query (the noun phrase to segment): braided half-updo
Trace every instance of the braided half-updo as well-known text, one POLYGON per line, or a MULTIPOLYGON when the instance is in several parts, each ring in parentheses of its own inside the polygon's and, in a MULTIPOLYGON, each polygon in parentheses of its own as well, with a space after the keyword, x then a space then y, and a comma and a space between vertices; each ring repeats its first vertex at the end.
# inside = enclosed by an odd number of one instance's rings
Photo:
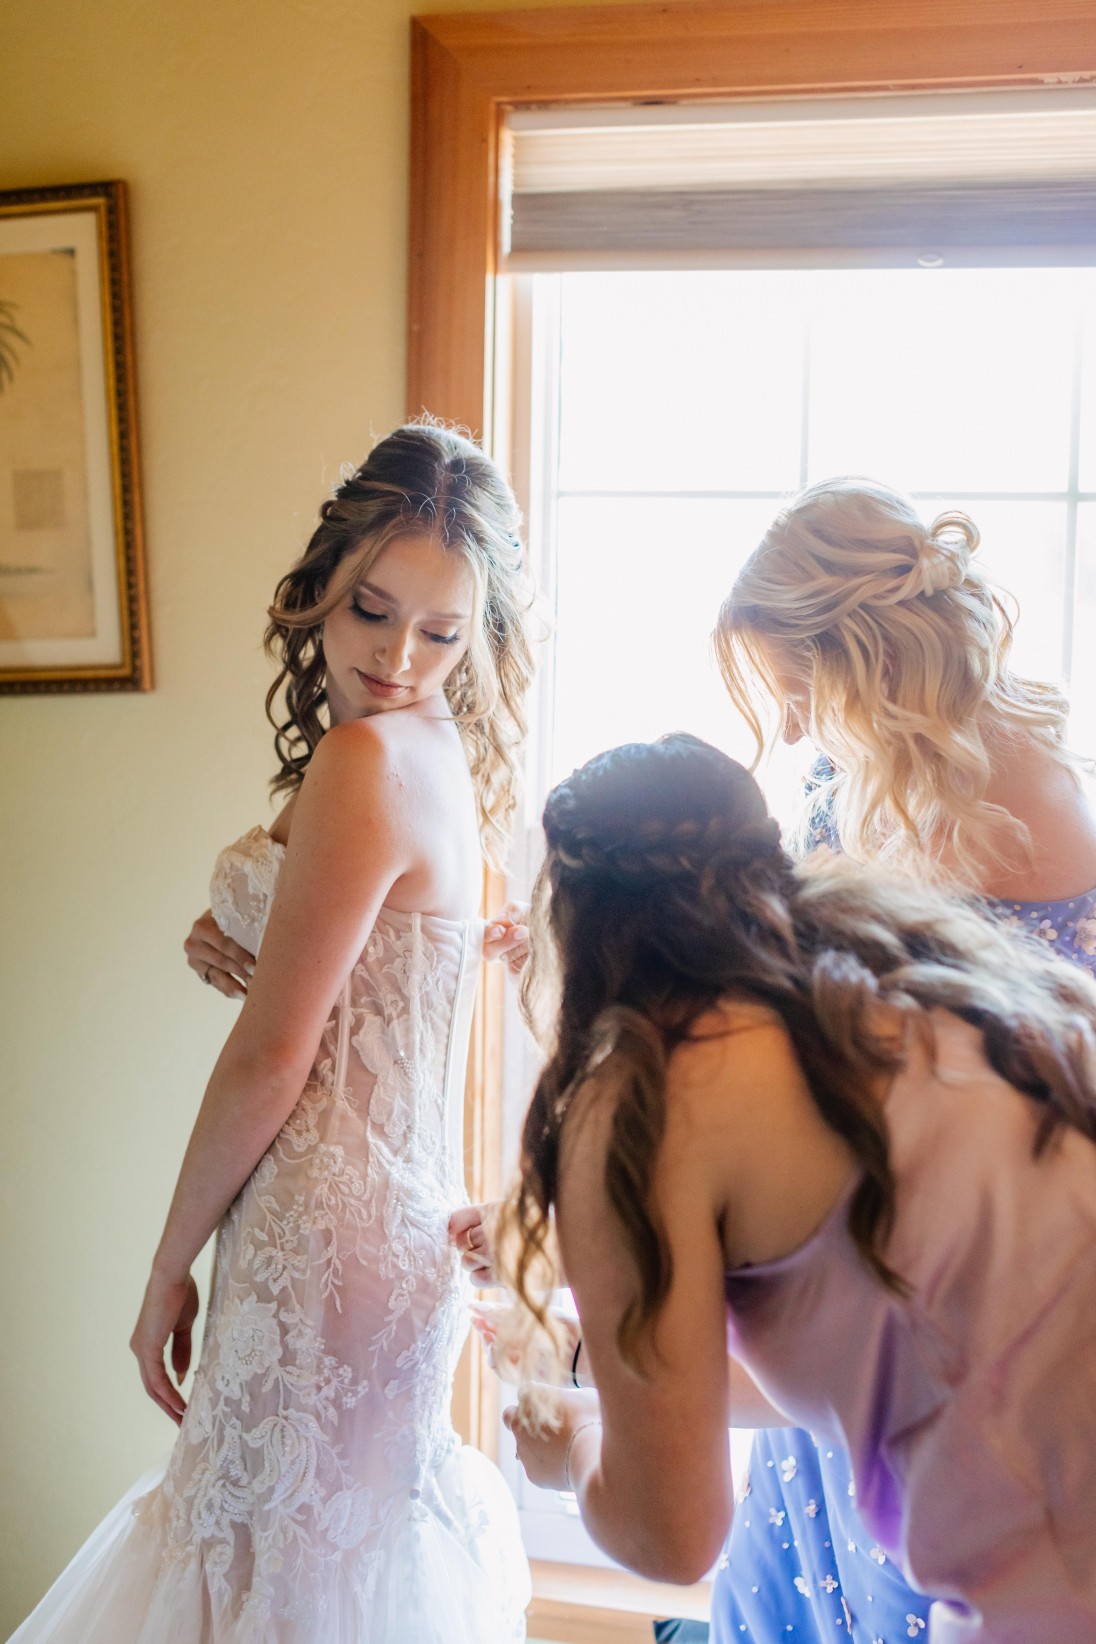
POLYGON ((618 1332, 621 1355, 636 1371, 672 1278, 669 1248, 651 1189, 665 1127, 667 1063, 702 1014, 723 999, 767 1006, 783 1024, 822 1118, 847 1142, 863 1173, 849 1210, 849 1231, 867 1265, 898 1295, 906 1288, 884 1257, 896 1203, 884 1116, 872 1091, 880 1073, 898 1070, 906 1052, 895 1036, 882 1036, 876 1004, 890 1003, 930 1032, 926 1012, 941 1005, 981 1028, 989 1063, 1016 1087, 1046 1104, 1039 1147, 1062 1119, 1096 1138, 1096 986, 1083 974, 1046 958, 1038 945, 994 923, 972 902, 827 853, 793 866, 756 783, 745 768, 695 737, 678 733, 651 744, 629 744, 596 757, 552 791, 543 816, 547 853, 533 893, 531 957, 522 990, 527 1019, 547 1052, 523 1131, 520 1179, 503 1213, 500 1245, 505 1276, 521 1303, 517 1342, 531 1351, 539 1330, 550 1329, 543 1299, 554 1277, 551 1234, 563 1133, 578 1094, 613 1103, 605 1172, 606 1192, 636 1269, 636 1290, 618 1332))

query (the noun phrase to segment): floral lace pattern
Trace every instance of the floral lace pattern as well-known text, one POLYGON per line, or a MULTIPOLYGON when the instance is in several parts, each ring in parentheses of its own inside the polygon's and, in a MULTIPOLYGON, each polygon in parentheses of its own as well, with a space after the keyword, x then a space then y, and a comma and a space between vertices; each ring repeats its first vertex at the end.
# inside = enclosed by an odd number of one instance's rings
MULTIPOLYGON (((393 1533, 414 1537, 424 1521, 457 1540, 462 1556, 481 1569, 494 1620, 487 1639, 522 1639, 527 1570, 500 1552, 494 1514, 454 1472, 462 1451, 448 1415, 452 1375, 467 1328, 465 1287, 447 1237, 448 1214, 464 1198, 462 1160, 447 1121, 447 1104, 461 1101, 469 1016, 478 952, 477 926, 384 909, 325 1029, 309 1081, 295 1109, 231 1207, 219 1229, 213 1289, 202 1356, 188 1410, 163 1483, 138 1506, 139 1516, 160 1529, 168 1565, 201 1556, 210 1604, 236 1638, 267 1638, 272 1618, 317 1625, 335 1600, 334 1568, 366 1610, 392 1556, 393 1533)), ((250 949, 258 949, 280 866, 281 848, 257 828, 218 858, 210 906, 223 930, 250 949)))

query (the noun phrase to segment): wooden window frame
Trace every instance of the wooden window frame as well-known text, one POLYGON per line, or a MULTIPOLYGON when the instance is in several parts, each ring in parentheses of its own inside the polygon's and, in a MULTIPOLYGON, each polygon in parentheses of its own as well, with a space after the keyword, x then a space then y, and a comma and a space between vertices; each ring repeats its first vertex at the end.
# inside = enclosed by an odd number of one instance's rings
MULTIPOLYGON (((468 426, 505 463, 509 434, 495 405, 500 133, 506 111, 520 106, 859 94, 881 92, 1096 85, 1096 4, 1089 0, 885 0, 671 0, 664 2, 413 17, 406 405, 412 416, 424 410, 468 426)), ((672 1613, 697 1614, 704 1591, 657 1590, 615 1573, 539 1564, 530 1629, 572 1643, 650 1640, 650 1604, 665 1603, 672 1613)), ((466 1111, 469 1189, 476 1199, 497 1196, 499 1179, 503 966, 488 972, 474 1028, 466 1111)), ((468 1441, 494 1452, 499 1402, 475 1353, 465 1356, 454 1397, 455 1420, 468 1441)))

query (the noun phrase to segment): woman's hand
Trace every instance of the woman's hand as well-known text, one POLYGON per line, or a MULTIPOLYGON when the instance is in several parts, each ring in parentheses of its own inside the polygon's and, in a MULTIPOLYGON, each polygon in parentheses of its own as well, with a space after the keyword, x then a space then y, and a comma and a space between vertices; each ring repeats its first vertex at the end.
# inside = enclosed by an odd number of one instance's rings
POLYGON ((596 1392, 583 1390, 561 1394, 559 1400, 560 1424, 553 1430, 533 1430, 523 1421, 520 1403, 503 1412, 503 1421, 515 1438, 518 1459, 532 1483, 542 1488, 571 1491, 594 1464, 600 1452, 600 1409, 596 1392))
MULTIPOLYGON (((517 1346, 499 1348, 500 1333, 504 1340, 514 1332, 506 1327, 517 1321, 517 1310, 512 1303, 494 1303, 478 1299, 472 1302, 471 1314, 473 1326, 483 1342, 490 1368, 505 1382, 516 1385, 520 1379, 521 1353, 517 1346)), ((554 1309, 549 1312, 560 1341, 560 1352, 565 1372, 571 1373, 581 1340, 581 1324, 575 1316, 554 1309)), ((578 1351, 579 1364, 575 1367, 580 1384, 584 1387, 591 1385, 584 1376, 583 1354, 578 1351)))
POLYGON ((247 983, 254 971, 255 957, 225 935, 216 923, 210 910, 206 910, 195 922, 184 944, 188 965, 201 979, 231 999, 242 999, 247 994, 247 983))
POLYGON ((495 1272, 491 1240, 490 1225, 497 1207, 493 1205, 477 1205, 460 1208, 449 1217, 449 1238, 460 1254, 462 1266, 473 1283, 478 1286, 492 1286, 499 1282, 495 1272))
POLYGON ((504 1303, 489 1303, 477 1299, 472 1303, 471 1312, 472 1325, 483 1342, 489 1367, 506 1382, 517 1383, 521 1353, 515 1348, 502 1353, 497 1352, 497 1341, 499 1325, 513 1310, 504 1303))
POLYGON ((137 1359, 146 1392, 177 1424, 181 1423, 187 1404, 168 1376, 164 1361, 165 1346, 171 1337, 171 1362, 176 1381, 182 1383, 190 1364, 192 1345, 192 1327, 199 1308, 198 1289, 191 1274, 180 1280, 167 1278, 154 1267, 149 1279, 139 1317, 129 1344, 137 1359))
POLYGON ((519 975, 528 960, 530 939, 527 923, 529 904, 511 901, 488 924, 485 930, 483 952, 487 960, 504 960, 513 975, 519 975))

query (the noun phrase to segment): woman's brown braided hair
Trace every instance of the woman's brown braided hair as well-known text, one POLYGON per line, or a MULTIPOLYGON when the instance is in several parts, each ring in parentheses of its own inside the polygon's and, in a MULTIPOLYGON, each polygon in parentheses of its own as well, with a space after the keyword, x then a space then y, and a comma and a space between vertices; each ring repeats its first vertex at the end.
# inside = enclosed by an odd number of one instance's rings
POLYGON ((549 1052, 524 1125, 520 1182, 504 1214, 502 1243, 509 1280, 527 1310, 528 1334, 547 1321, 539 1293, 549 1252, 563 1130, 580 1090, 613 1104, 605 1187, 637 1270, 637 1290, 619 1331, 620 1353, 635 1368, 671 1282, 670 1252, 651 1193, 664 1128, 667 1063, 703 1012, 726 997, 763 1004, 781 1019, 822 1117, 847 1141, 863 1172, 849 1210, 849 1232, 879 1280, 901 1295, 906 1287, 884 1259, 896 1199, 885 1121, 869 1090, 880 1072, 898 1069, 903 1052, 873 1029, 875 1003, 885 1001, 917 1020, 941 1005, 981 1028, 989 1063, 1012 1084, 1047 1105, 1038 1146, 1063 1119, 1096 1138, 1096 988, 1088 978, 991 921, 975 905, 846 859, 825 857, 794 867, 756 784, 744 768, 693 736, 675 734, 653 744, 631 744, 597 756, 553 791, 544 812, 547 855, 533 895, 533 955, 523 988, 527 1015, 549 1052))
POLYGON ((277 585, 265 637, 266 650, 280 665, 265 702, 281 767, 271 783, 275 793, 296 791, 327 725, 323 623, 392 538, 411 532, 427 535, 467 559, 474 577, 475 605, 468 650, 445 684, 445 693, 464 740, 478 801, 484 851, 495 865, 502 861, 516 796, 517 754, 526 732, 524 701, 534 671, 530 631, 532 592, 519 536, 520 514, 511 490, 497 467, 468 439, 450 428, 426 420, 399 428, 381 442, 320 508, 320 523, 299 560, 277 585), (284 689, 282 713, 274 707, 284 689))

